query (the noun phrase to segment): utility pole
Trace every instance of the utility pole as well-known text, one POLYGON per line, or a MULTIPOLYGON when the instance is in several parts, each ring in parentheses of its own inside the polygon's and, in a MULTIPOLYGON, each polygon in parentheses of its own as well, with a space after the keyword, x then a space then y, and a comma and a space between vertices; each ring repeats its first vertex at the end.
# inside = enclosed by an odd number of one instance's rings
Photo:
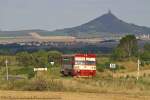
POLYGON ((6 66, 6 78, 8 82, 8 62, 7 57, 5 62, 6 66))
POLYGON ((139 73, 140 69, 140 60, 138 58, 138 62, 136 63, 138 63, 137 68, 137 80, 139 80, 140 71, 139 73))

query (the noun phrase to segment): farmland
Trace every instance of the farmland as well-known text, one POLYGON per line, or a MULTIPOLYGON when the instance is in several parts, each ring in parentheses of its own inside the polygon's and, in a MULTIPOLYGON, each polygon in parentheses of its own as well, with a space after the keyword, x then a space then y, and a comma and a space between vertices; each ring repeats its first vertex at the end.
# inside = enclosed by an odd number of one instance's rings
POLYGON ((56 65, 48 67, 48 72, 36 73, 36 77, 32 77, 33 70, 33 66, 26 67, 18 65, 15 56, 10 56, 6 58, 8 58, 10 62, 8 66, 9 68, 9 75, 21 77, 22 79, 17 80, 13 79, 8 80, 10 81, 5 81, 4 77, 6 76, 5 71, 5 65, 1 65, 0 75, 1 79, 0 84, 1 84, 0 88, 3 90, 21 90, 25 91, 32 90, 30 91, 37 90, 55 91, 60 92, 60 91, 65 92, 71 92, 100 93, 117 93, 115 92, 124 93, 132 93, 132 91, 134 91, 138 93, 148 92, 150 89, 150 79, 149 81, 150 74, 149 65, 142 66, 140 69, 140 79, 137 81, 136 79, 137 71, 137 62, 135 61, 127 61, 117 62, 119 61, 113 62, 119 65, 119 69, 114 72, 107 68, 107 63, 109 62, 109 58, 106 56, 99 56, 97 59, 97 73, 96 77, 90 78, 83 78, 63 77, 60 73, 60 66, 56 65), (39 87, 39 83, 41 87, 39 87), (104 68, 102 67, 105 66, 104 68))
POLYGON ((97 68, 96 76, 83 78, 75 77, 68 76, 68 77, 63 76, 60 72, 61 68, 61 59, 63 53, 56 51, 47 51, 41 50, 34 52, 30 52, 24 51, 17 53, 13 55, 8 55, 4 54, 0 56, 0 95, 2 99, 18 98, 21 99, 26 98, 30 99, 31 98, 40 99, 44 99, 52 98, 50 99, 75 100, 81 100, 82 97, 85 100, 98 100, 101 98, 107 100, 145 100, 149 100, 150 90, 150 73, 149 50, 149 44, 145 44, 143 52, 132 52, 136 55, 129 55, 125 50, 119 52, 117 50, 124 50, 120 48, 122 47, 115 49, 117 52, 113 52, 112 54, 107 54, 101 53, 97 54, 96 61, 96 70, 97 68), (136 53, 140 54, 140 59, 141 63, 140 66, 140 73, 137 81, 137 61, 139 57, 137 57, 136 53), (34 67, 38 68, 43 67, 47 68, 47 71, 42 71, 34 72, 34 67), (8 71, 9 73, 8 80, 6 80, 6 69, 5 64, 7 58, 8 71), (112 69, 110 66, 111 63, 116 64, 116 67, 112 69), (51 61, 55 62, 53 66, 50 62, 51 61))
POLYGON ((1 100, 9 100, 10 97, 13 100, 18 99, 16 98, 20 99, 19 98, 23 100, 38 100, 36 99, 40 100, 44 100, 42 99, 47 100, 101 100, 99 99, 104 100, 149 100, 150 98, 150 96, 147 94, 134 94, 118 93, 83 93, 79 92, 81 93, 65 92, 35 92, 23 91, 25 92, 19 91, 0 91, 0 96, 1 100), (25 99, 26 98, 28 99, 25 99))
MULTIPOLYGON (((1 100, 9 100, 10 98, 14 98, 14 100, 17 100, 17 98, 25 100, 30 100, 32 97, 32 100, 38 100, 36 99, 43 100, 50 100, 48 99, 57 100, 86 100, 99 100, 100 98, 103 100, 149 100, 150 98, 150 91, 149 93, 150 87, 150 82, 149 77, 150 77, 148 73, 146 73, 146 75, 141 77, 139 81, 136 80, 136 77, 125 71, 123 74, 129 75, 124 78, 122 77, 115 77, 113 78, 112 72, 107 70, 103 72, 101 72, 97 71, 97 76, 93 78, 80 78, 66 77, 62 77, 60 73, 59 74, 60 67, 55 67, 57 68, 52 68, 48 70, 49 71, 45 73, 41 73, 37 74, 40 76, 30 79, 27 78, 19 80, 9 80, 8 82, 4 80, 1 80, 0 84, 1 84, 0 96, 1 100), (24 99, 27 98, 29 99, 24 99)), ((16 67, 10 69, 10 72, 13 74, 17 73, 24 77, 28 77, 28 74, 25 73, 29 70, 25 70, 23 71, 24 67, 23 69, 16 66, 16 67)), ((136 75, 136 70, 132 72, 136 75)), ((118 72, 116 72, 116 74, 121 74, 118 72)))

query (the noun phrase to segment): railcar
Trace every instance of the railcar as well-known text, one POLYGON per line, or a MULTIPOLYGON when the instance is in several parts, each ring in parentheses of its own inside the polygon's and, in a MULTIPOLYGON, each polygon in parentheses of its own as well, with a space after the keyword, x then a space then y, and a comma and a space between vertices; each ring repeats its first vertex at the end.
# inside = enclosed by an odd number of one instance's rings
POLYGON ((96 74, 96 55, 94 54, 75 54, 73 55, 64 55, 62 56, 61 73, 65 76, 69 76, 70 74, 70 76, 85 77, 95 76, 96 74))

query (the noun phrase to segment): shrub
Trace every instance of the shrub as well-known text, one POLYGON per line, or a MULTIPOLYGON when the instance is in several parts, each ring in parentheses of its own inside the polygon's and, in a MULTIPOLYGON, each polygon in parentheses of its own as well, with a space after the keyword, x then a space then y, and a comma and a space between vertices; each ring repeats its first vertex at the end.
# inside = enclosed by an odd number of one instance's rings
POLYGON ((45 90, 49 90, 47 88, 48 84, 47 81, 42 78, 38 77, 39 78, 34 79, 30 82, 29 83, 27 87, 27 90, 38 90, 40 91, 45 90))
POLYGON ((25 90, 36 91, 36 90, 41 91, 47 90, 52 91, 63 91, 65 89, 61 80, 51 79, 47 79, 44 77, 38 76, 36 77, 30 81, 26 87, 25 86, 25 90))
POLYGON ((24 86, 28 84, 28 81, 26 80, 13 80, 5 81, 7 80, 2 80, 0 84, 0 89, 5 90, 24 90, 24 86))

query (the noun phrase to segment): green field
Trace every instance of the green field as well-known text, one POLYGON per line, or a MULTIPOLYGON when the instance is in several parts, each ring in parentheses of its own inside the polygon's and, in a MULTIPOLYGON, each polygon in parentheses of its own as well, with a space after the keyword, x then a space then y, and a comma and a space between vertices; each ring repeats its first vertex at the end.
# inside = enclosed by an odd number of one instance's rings
POLYGON ((35 73, 33 70, 34 66, 19 66, 15 56, 7 56, 7 59, 9 59, 9 63, 8 65, 9 71, 9 75, 14 77, 9 79, 9 81, 6 81, 6 68, 4 62, 6 57, 2 56, 0 56, 1 61, 0 72, 0 78, 1 76, 0 83, 0 89, 3 90, 12 90, 33 91, 37 90, 48 91, 59 91, 78 92, 82 92, 103 93, 116 92, 131 93, 134 91, 138 93, 149 93, 150 89, 150 66, 148 65, 143 66, 140 68, 141 72, 146 70, 148 72, 142 73, 138 81, 136 78, 137 62, 133 60, 120 62, 118 61, 110 61, 109 56, 98 56, 97 59, 97 74, 95 77, 89 78, 83 78, 65 77, 60 74, 60 66, 49 66, 47 72, 41 72, 35 73), (108 69, 109 63, 116 63, 118 67, 115 71, 108 69), (19 77, 19 79, 17 78, 15 77, 19 77))

